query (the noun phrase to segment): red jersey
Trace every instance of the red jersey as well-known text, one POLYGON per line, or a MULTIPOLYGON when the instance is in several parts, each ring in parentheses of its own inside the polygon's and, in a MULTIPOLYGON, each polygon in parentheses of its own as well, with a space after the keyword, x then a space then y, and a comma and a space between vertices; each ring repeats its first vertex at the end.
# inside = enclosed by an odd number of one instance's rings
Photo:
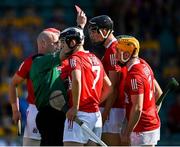
POLYGON ((69 77, 71 68, 70 68, 69 64, 69 60, 67 59, 62 61, 60 67, 59 65, 58 70, 62 71, 61 72, 60 76, 61 78, 64 82, 65 87, 67 90, 67 96, 68 98, 72 97, 72 96, 69 86, 69 79, 70 81, 69 77))
MULTIPOLYGON (((115 39, 113 40, 111 41, 113 42, 110 42, 106 49, 106 51, 103 58, 102 57, 102 62, 105 70, 107 74, 108 73, 110 72, 108 71, 116 71, 117 73, 117 67, 119 71, 120 69, 121 75, 123 75, 117 78, 119 79, 117 79, 119 82, 120 87, 121 88, 117 87, 118 93, 117 97, 112 107, 113 108, 123 108, 125 107, 125 103, 124 88, 123 84, 124 84, 126 74, 126 70, 124 70, 124 68, 121 73, 121 68, 119 65, 117 65, 116 55, 115 57, 116 50, 116 46, 117 40, 115 39)), ((104 105, 104 103, 102 103, 102 108, 104 105)))
POLYGON ((67 78, 68 78, 69 73, 69 69, 70 70, 68 65, 69 63, 67 59, 63 61, 62 61, 61 65, 58 67, 58 71, 59 69, 61 71, 61 75, 60 76, 62 80, 63 78, 63 80, 67 78))
MULTIPOLYGON (((81 91, 79 109, 80 111, 89 112, 95 112, 99 111, 99 106, 101 95, 103 84, 103 79, 105 75, 105 72, 102 64, 100 60, 93 54, 86 51, 86 52, 79 51, 75 53, 70 57, 69 56, 69 61, 70 73, 74 70, 78 69, 79 70, 81 71, 81 91)), ((70 89, 72 88, 71 85, 72 78, 70 74, 70 89)), ((72 97, 71 95, 70 102, 70 108, 72 105, 72 97)))
POLYGON ((121 108, 125 108, 125 98, 124 87, 127 75, 127 70, 126 66, 122 67, 121 68, 119 81, 119 85, 118 98, 115 102, 114 107, 119 106, 121 108), (118 104, 119 105, 116 104, 117 102, 118 104))
POLYGON ((27 95, 27 100, 29 104, 34 104, 35 96, 34 97, 34 92, 32 82, 30 79, 30 76, 29 75, 33 59, 33 56, 31 56, 29 57, 22 62, 17 72, 15 73, 24 79, 28 80, 26 81, 28 96, 27 95))
POLYGON ((143 108, 141 116, 139 121, 137 125, 133 131, 136 132, 141 132, 154 130, 160 127, 160 121, 156 107, 155 103, 154 86, 153 79, 154 81, 154 75, 152 70, 148 64, 143 60, 141 59, 137 59, 134 63, 129 66, 126 80, 125 85, 125 91, 127 107, 126 109, 127 117, 128 121, 129 119, 130 111, 132 106, 131 95, 135 95, 144 94, 143 108))

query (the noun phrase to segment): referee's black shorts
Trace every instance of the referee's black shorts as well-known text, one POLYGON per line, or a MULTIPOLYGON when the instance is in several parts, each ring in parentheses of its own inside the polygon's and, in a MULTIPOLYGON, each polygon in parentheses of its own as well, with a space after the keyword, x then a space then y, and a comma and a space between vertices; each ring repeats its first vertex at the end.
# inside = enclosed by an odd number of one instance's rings
POLYGON ((59 111, 49 106, 47 106, 43 108, 39 110, 39 111, 36 118, 36 124, 39 131, 41 135, 41 141, 40 145, 43 146, 63 146, 63 133, 64 129, 65 113, 61 111, 59 111))

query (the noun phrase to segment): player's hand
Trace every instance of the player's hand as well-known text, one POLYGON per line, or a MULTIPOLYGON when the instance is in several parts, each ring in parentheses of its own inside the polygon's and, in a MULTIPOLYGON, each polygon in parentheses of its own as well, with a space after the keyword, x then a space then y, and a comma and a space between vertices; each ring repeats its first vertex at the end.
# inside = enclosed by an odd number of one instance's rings
POLYGON ((79 6, 75 5, 75 6, 77 13, 77 18, 76 22, 77 20, 77 25, 80 26, 82 27, 80 28, 84 28, 87 22, 87 18, 85 13, 84 12, 79 6))
POLYGON ((68 125, 69 123, 68 127, 69 129, 73 128, 73 121, 76 116, 78 110, 76 109, 78 108, 72 107, 71 107, 66 114, 66 118, 68 119, 68 125))
POLYGON ((16 110, 14 111, 13 112, 13 117, 12 118, 14 123, 17 124, 19 122, 17 121, 21 119, 21 115, 20 111, 16 110))
POLYGON ((124 133, 122 133, 121 137, 121 141, 123 146, 130 146, 131 142, 130 141, 130 134, 124 133))
POLYGON ((72 107, 71 107, 66 114, 67 119, 72 120, 73 121, 76 115, 78 110, 76 109, 78 108, 72 107))

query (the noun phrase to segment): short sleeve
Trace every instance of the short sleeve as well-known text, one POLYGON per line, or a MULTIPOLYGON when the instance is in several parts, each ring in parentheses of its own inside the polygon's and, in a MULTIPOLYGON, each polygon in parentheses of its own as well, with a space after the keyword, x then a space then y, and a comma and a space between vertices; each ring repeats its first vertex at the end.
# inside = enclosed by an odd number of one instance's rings
POLYGON ((116 68, 117 62, 114 48, 109 48, 108 50, 107 48, 105 55, 102 59, 102 62, 106 72, 116 70, 116 68))
POLYGON ((81 70, 81 61, 80 57, 76 56, 71 56, 69 59, 69 65, 72 71, 73 70, 77 69, 81 70))
POLYGON ((131 75, 128 77, 127 84, 129 88, 128 87, 130 94, 131 95, 138 95, 144 93, 144 85, 142 77, 141 77, 138 75, 131 75))
POLYGON ((21 77, 23 78, 27 78, 29 75, 30 70, 32 62, 32 58, 27 58, 27 59, 23 61, 19 67, 17 72, 15 73, 17 74, 21 77))

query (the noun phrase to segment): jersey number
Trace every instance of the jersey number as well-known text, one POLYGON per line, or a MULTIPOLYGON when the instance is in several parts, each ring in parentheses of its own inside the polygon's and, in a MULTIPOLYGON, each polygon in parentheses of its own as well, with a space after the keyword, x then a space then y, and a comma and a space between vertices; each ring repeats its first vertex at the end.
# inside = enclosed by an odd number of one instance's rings
POLYGON ((98 81, 100 77, 100 66, 92 66, 92 71, 95 72, 96 72, 96 76, 93 82, 92 90, 93 89, 95 89, 96 84, 98 81))

